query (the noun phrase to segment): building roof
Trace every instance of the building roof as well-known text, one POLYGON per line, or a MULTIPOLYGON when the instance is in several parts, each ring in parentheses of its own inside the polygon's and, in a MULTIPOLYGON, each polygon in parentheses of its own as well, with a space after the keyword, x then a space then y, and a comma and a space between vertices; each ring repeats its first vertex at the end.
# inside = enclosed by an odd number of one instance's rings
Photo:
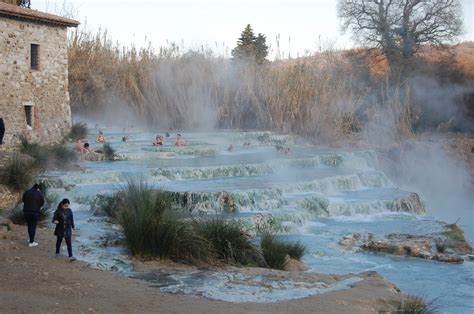
POLYGON ((0 16, 4 16, 17 19, 21 19, 34 21, 47 24, 51 24, 56 25, 68 27, 77 27, 80 23, 77 21, 70 19, 47 13, 42 12, 35 10, 1 2, 0 3, 0 16))

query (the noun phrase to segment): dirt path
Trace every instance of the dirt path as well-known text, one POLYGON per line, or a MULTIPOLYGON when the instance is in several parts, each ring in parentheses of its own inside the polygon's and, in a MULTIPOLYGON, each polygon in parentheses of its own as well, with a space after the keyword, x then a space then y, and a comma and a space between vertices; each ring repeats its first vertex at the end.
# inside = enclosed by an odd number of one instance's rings
POLYGON ((80 313, 89 312, 112 313, 377 313, 390 308, 390 304, 401 298, 401 294, 395 291, 392 285, 376 277, 363 280, 350 290, 332 292, 292 301, 267 304, 239 303, 226 303, 193 296, 165 294, 141 281, 90 268, 83 262, 68 262, 66 258, 53 258, 54 238, 51 230, 39 229, 37 239, 39 246, 32 248, 28 248, 26 227, 13 225, 13 231, 0 230, 0 313, 43 313, 47 312, 60 313, 80 313))

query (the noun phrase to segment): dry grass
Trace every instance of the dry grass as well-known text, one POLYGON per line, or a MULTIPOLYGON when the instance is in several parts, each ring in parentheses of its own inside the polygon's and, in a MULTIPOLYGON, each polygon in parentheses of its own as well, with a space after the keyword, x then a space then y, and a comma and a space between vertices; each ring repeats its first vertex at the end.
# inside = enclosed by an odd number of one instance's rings
POLYGON ((364 55, 359 52, 345 53, 328 49, 316 55, 295 60, 270 62, 264 66, 241 65, 222 57, 215 56, 212 51, 204 49, 182 53, 178 47, 172 44, 156 51, 150 46, 146 48, 124 47, 114 43, 105 31, 94 34, 78 30, 71 37, 69 45, 69 77, 72 108, 75 113, 97 114, 107 111, 111 121, 118 121, 112 112, 125 112, 127 122, 132 116, 155 127, 192 128, 214 127, 229 128, 255 128, 294 133, 323 142, 336 142, 354 135, 366 134, 370 141, 370 127, 381 125, 390 127, 388 131, 393 139, 404 138, 412 135, 410 91, 403 77, 398 79, 388 78, 383 61, 368 62, 370 55, 364 55))

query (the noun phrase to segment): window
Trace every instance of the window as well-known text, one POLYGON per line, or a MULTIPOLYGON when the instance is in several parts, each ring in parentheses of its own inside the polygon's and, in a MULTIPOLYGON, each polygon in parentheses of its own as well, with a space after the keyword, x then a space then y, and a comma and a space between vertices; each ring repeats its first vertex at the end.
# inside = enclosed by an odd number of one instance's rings
POLYGON ((39 68, 39 45, 35 44, 31 44, 31 65, 31 69, 36 70, 40 69, 39 68))
POLYGON ((32 129, 33 127, 33 106, 31 105, 26 105, 24 106, 25 112, 25 114, 27 126, 28 127, 32 129))

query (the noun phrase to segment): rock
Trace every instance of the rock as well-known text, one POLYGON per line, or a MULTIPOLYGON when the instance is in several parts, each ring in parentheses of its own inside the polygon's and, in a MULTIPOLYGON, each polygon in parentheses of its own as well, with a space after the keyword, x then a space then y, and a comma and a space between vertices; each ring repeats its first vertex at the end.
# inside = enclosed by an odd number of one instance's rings
POLYGON ((355 239, 353 238, 347 237, 343 237, 342 239, 338 241, 338 244, 342 246, 347 249, 349 249, 355 246, 355 239))
MULTIPOLYGON (((388 234, 384 240, 370 241, 365 242, 360 246, 363 250, 396 255, 401 256, 406 256, 449 263, 463 263, 464 259, 460 256, 455 254, 443 254, 432 251, 436 242, 440 238, 424 236, 419 236, 404 234, 388 234)), ((448 252, 449 250, 444 251, 448 252)))
POLYGON ((444 234, 449 238, 449 248, 453 249, 457 254, 470 254, 474 253, 472 248, 466 240, 464 234, 464 232, 455 224, 448 224, 450 225, 446 225, 446 230, 444 234))
POLYGON ((472 261, 474 261, 474 255, 472 254, 468 254, 466 255, 467 259, 467 260, 472 261))
POLYGON ((95 153, 90 153, 85 155, 84 159, 90 161, 100 161, 105 160, 105 155, 101 153, 99 153, 93 152, 95 153))
POLYGON ((337 242, 346 249, 351 249, 356 245, 360 245, 362 240, 363 241, 369 241, 373 239, 373 234, 371 233, 359 234, 361 233, 353 233, 355 234, 350 234, 345 236, 337 242))
POLYGON ((309 269, 309 267, 307 266, 302 262, 298 260, 290 258, 287 254, 285 265, 283 270, 286 271, 305 271, 309 269))
POLYGON ((394 200, 395 201, 390 204, 390 211, 399 212, 405 212, 421 214, 421 213, 425 213, 426 211, 422 203, 418 194, 412 192, 406 197, 401 198, 394 200))
POLYGON ((461 256, 455 255, 437 254, 436 254, 433 256, 433 260, 436 260, 441 262, 452 263, 461 264, 465 261, 464 260, 461 256))

